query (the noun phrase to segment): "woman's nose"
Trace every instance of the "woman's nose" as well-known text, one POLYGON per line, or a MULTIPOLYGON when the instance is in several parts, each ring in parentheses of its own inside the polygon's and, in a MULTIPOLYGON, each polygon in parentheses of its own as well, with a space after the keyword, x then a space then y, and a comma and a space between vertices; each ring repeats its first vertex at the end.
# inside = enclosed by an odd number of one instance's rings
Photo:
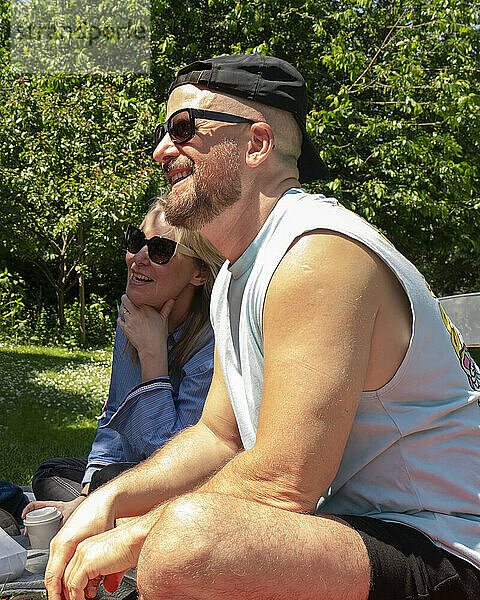
POLYGON ((146 244, 135 254, 134 261, 138 264, 144 264, 148 263, 150 259, 149 258, 147 245, 146 244))

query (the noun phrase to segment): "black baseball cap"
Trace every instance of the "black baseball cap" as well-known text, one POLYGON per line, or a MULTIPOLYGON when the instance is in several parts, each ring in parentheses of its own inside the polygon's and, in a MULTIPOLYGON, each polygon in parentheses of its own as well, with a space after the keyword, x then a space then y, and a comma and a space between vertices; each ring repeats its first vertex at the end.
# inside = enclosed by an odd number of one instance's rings
POLYGON ((297 163, 300 182, 305 183, 328 177, 328 171, 306 130, 307 95, 305 81, 297 69, 287 62, 275 57, 257 54, 223 56, 195 62, 179 70, 169 90, 169 96, 175 88, 185 84, 191 84, 201 86, 268 105, 291 113, 300 127, 303 137, 301 152, 297 163))

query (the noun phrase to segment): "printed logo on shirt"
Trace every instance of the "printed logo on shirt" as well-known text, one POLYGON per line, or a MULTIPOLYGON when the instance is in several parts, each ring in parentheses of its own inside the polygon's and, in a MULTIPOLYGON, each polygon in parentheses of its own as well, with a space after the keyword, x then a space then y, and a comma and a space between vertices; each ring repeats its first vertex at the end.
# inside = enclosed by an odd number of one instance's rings
POLYGON ((476 391, 480 391, 480 371, 471 356, 463 340, 461 335, 457 329, 453 324, 440 303, 439 304, 441 315, 447 329, 450 334, 452 344, 459 359, 460 364, 466 375, 472 389, 476 391))
MULTIPOLYGON (((466 346, 458 329, 455 327, 440 303, 438 302, 442 318, 448 332, 449 332, 452 344, 459 360, 461 366, 466 375, 470 385, 474 391, 480 391, 480 371, 474 360, 472 358, 466 346)), ((428 282, 424 279, 427 288, 432 297, 437 299, 428 282)), ((480 399, 478 403, 480 407, 480 399)))

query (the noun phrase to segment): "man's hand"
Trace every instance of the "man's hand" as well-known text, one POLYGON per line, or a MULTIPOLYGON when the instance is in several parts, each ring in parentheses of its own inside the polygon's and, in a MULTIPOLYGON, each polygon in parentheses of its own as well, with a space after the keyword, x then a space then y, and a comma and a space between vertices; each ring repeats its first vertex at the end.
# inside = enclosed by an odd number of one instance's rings
POLYGON ((114 508, 113 495, 105 489, 100 489, 85 499, 51 542, 49 560, 46 568, 45 583, 50 600, 62 600, 61 580, 67 564, 74 555, 78 545, 87 538, 104 532, 114 527, 115 513, 114 508))
POLYGON ((102 577, 104 577, 103 583, 106 590, 112 593, 117 589, 126 571, 137 564, 138 557, 146 537, 151 527, 151 520, 148 516, 133 518, 126 523, 112 530, 94 536, 79 543, 75 552, 65 570, 63 581, 63 593, 66 600, 84 600, 85 596, 91 598, 95 596, 102 577))
MULTIPOLYGON (((71 515, 81 503, 85 500, 85 496, 80 496, 68 502, 58 501, 34 501, 29 503, 24 509, 21 516, 23 520, 29 512, 46 507, 55 507, 62 515, 62 527, 71 515)), ((25 535, 27 535, 27 529, 25 529, 25 535)))

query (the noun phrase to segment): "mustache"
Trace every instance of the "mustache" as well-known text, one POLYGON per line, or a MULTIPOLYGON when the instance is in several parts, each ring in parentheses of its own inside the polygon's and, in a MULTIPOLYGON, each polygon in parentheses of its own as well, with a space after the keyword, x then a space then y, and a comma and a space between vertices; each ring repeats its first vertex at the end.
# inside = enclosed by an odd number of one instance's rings
POLYGON ((195 163, 190 159, 186 157, 178 157, 173 159, 167 163, 162 164, 162 171, 166 176, 171 171, 178 168, 191 168, 193 171, 195 168, 195 163))

